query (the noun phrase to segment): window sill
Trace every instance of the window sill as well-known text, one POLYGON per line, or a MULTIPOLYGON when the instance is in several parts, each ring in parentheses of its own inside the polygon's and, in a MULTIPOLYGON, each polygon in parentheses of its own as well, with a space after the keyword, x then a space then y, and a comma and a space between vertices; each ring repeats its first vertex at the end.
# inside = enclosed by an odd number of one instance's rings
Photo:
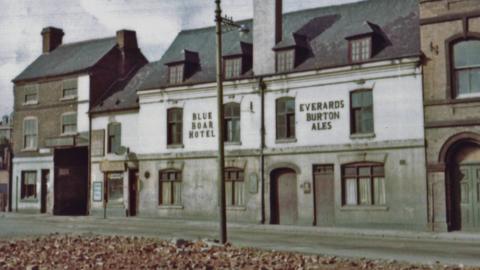
POLYGON ((38 203, 39 200, 36 198, 32 199, 34 198, 30 199, 21 199, 20 202, 23 203, 38 203))
POLYGON ((226 209, 229 211, 246 211, 246 206, 226 206, 226 209))
POLYGON ((25 148, 20 151, 22 152, 37 152, 38 150, 38 148, 25 148))
POLYGON ((182 205, 158 205, 158 209, 176 209, 180 210, 184 209, 184 206, 182 205))
POLYGON ((376 137, 375 133, 362 133, 358 134, 352 134, 350 135, 350 139, 361 139, 374 138, 376 137))
POLYGON ((167 145, 167 149, 177 149, 184 148, 184 145, 182 144, 169 144, 171 145, 167 145))
POLYGON ((389 209, 389 207, 387 206, 383 206, 365 205, 345 205, 340 208, 340 211, 388 211, 389 209))
POLYGON ((78 133, 77 132, 74 132, 70 133, 64 133, 60 134, 61 137, 74 136, 78 135, 78 133))
POLYGON ((236 142, 233 141, 229 142, 224 142, 225 146, 239 146, 243 144, 240 142, 236 142))
POLYGON ((295 138, 289 138, 287 139, 276 139, 275 143, 278 144, 294 143, 298 142, 297 141, 297 139, 295 138))
POLYGON ((21 105, 25 106, 38 105, 38 101, 32 101, 28 102, 25 102, 21 105))
POLYGON ((67 96, 60 98, 59 101, 72 101, 77 99, 77 96, 67 96))

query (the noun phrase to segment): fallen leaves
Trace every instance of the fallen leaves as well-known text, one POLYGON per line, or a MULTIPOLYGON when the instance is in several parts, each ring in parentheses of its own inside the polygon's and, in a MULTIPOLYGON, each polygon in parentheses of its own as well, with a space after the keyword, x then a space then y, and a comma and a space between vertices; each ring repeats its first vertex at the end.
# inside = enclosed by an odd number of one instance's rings
POLYGON ((174 239, 170 241, 162 241, 140 237, 96 236, 49 235, 50 236, 26 240, 10 241, 0 241, 0 269, 164 269, 252 269, 273 270, 340 269, 429 269, 466 269, 463 265, 455 267, 436 264, 432 265, 413 265, 392 261, 341 258, 329 256, 305 255, 294 253, 274 251, 267 251, 250 248, 238 248, 229 244, 223 245, 208 240, 188 241, 181 239, 174 239))

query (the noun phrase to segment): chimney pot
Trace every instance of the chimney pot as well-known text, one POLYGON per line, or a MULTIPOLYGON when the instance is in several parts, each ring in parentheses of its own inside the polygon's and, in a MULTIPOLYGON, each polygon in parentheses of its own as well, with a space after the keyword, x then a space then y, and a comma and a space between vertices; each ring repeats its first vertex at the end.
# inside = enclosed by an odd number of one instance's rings
POLYGON ((64 33, 62 29, 53 27, 47 27, 42 30, 41 34, 43 39, 43 53, 48 53, 54 50, 62 44, 64 33))

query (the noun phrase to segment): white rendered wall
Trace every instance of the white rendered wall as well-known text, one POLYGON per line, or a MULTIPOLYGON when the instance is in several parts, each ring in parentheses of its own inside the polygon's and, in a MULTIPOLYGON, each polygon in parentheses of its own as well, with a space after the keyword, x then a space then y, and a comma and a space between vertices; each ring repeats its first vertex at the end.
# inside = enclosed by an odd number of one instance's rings
POLYGON ((423 119, 422 83, 420 70, 412 65, 406 67, 371 71, 365 72, 359 71, 330 76, 318 77, 307 82, 287 79, 272 80, 269 86, 275 91, 267 93, 265 106, 266 144, 269 148, 282 147, 328 145, 382 142, 396 140, 424 139, 423 119), (371 89, 373 94, 374 128, 374 133, 364 138, 352 138, 350 132, 350 94, 352 90, 371 89), (288 143, 276 141, 275 118, 275 100, 282 97, 295 97, 296 139, 288 143), (339 119, 322 119, 322 121, 307 121, 307 113, 313 114, 321 112, 334 113, 340 114, 339 119), (338 108, 323 110, 307 110, 307 106, 333 102, 344 103, 338 108))
MULTIPOLYGON (((150 154, 170 152, 175 153, 198 151, 209 151, 217 149, 218 134, 217 115, 217 101, 214 94, 215 88, 209 88, 199 93, 190 93, 186 92, 180 93, 156 94, 143 97, 140 98, 141 106, 139 114, 139 140, 141 144, 139 149, 139 153, 144 154, 150 154), (167 108, 183 108, 183 147, 169 148, 167 145, 167 108), (208 119, 194 120, 198 115, 203 118, 204 114, 208 119), (196 129, 192 128, 195 123, 196 129), (197 125, 201 126, 200 130, 197 125)), ((240 144, 226 144, 226 150, 251 149, 258 149, 260 146, 260 99, 258 94, 252 94, 252 85, 241 89, 234 89, 226 85, 225 92, 224 104, 232 102, 239 103, 241 108, 240 123, 241 127, 240 132, 240 144)))
POLYGON ((90 79, 89 75, 83 75, 78 77, 77 96, 78 94, 77 124, 77 128, 78 132, 89 132, 89 118, 88 113, 89 109, 90 89, 90 79))
MULTIPOLYGON (((405 60, 405 62, 393 61, 372 64, 363 68, 346 68, 325 72, 309 72, 284 76, 266 77, 267 90, 265 102, 266 147, 272 148, 357 144, 394 141, 419 140, 424 139, 421 69, 416 67, 416 61, 405 60), (358 89, 373 89, 374 133, 364 138, 352 138, 350 132, 350 92, 358 89), (275 100, 287 96, 295 98, 296 135, 295 140, 288 142, 276 142, 275 100), (314 113, 323 111, 306 111, 307 104, 340 101, 343 107, 323 112, 335 112, 340 114, 339 119, 329 120, 331 129, 313 130, 313 124, 321 126, 323 121, 307 121, 307 113, 314 113)), ((216 150, 217 138, 190 138, 189 133, 192 129, 192 113, 211 113, 214 133, 217 132, 215 87, 211 86, 200 90, 194 89, 186 89, 182 91, 156 91, 140 94, 139 129, 139 154, 169 153, 216 150), (183 148, 167 148, 166 116, 167 109, 173 107, 183 108, 183 148)), ((241 102, 241 145, 227 145, 226 149, 258 149, 260 145, 260 104, 261 100, 256 81, 252 81, 249 85, 241 87, 226 84, 224 103, 232 101, 241 102)))
POLYGON ((138 112, 131 112, 127 113, 123 112, 124 113, 113 113, 108 115, 94 116, 92 118, 92 130, 105 130, 105 138, 104 143, 106 152, 107 148, 107 144, 108 124, 112 122, 116 122, 121 123, 121 145, 130 149, 130 152, 137 152, 139 148, 138 123, 138 112))

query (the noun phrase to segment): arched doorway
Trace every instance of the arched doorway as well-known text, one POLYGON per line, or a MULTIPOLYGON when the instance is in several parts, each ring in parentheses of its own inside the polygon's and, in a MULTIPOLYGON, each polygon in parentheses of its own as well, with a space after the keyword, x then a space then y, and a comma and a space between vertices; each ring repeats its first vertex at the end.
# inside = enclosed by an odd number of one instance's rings
POLYGON ((270 206, 271 210, 270 221, 271 224, 278 224, 287 225, 296 224, 298 216, 297 181, 296 173, 294 170, 287 168, 282 168, 271 171, 270 175, 270 206))
POLYGON ((448 211, 447 215, 449 222, 449 230, 476 231, 480 231, 480 144, 475 140, 465 138, 456 142, 450 146, 448 152, 445 157, 446 163, 446 174, 447 180, 446 184, 447 196, 447 206, 448 211))

